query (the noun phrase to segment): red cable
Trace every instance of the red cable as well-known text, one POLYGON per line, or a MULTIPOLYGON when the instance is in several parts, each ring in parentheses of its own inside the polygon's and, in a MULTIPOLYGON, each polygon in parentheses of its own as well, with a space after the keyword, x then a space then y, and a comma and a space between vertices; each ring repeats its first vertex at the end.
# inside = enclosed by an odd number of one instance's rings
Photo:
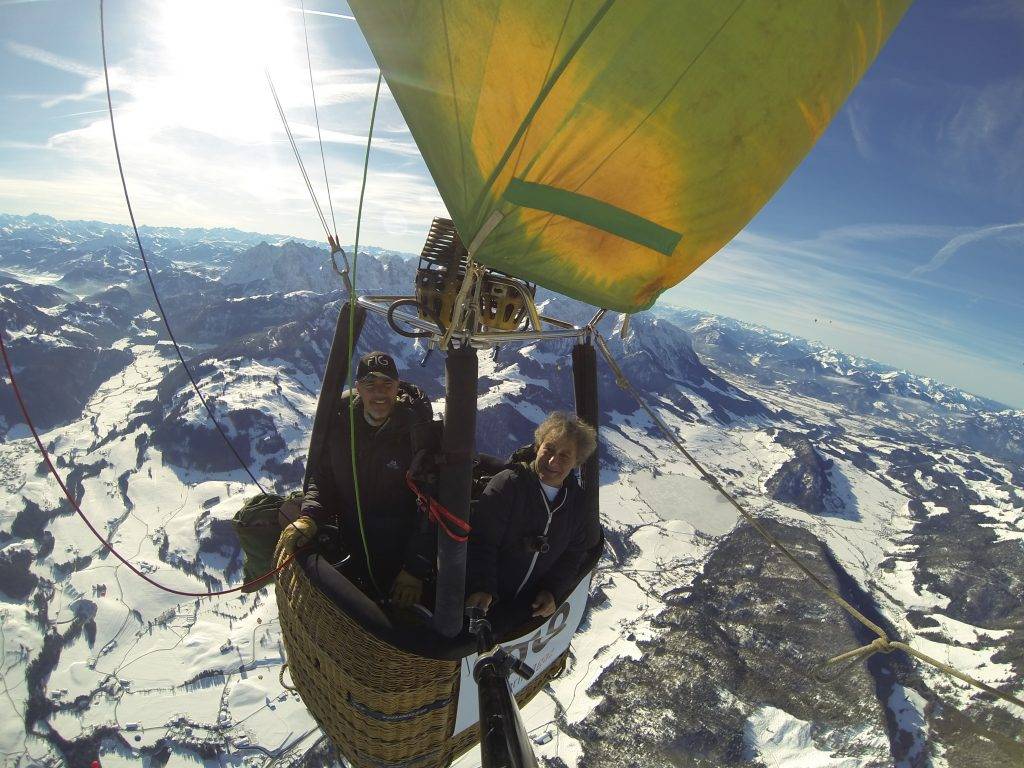
POLYGON ((15 377, 13 367, 3 340, 4 329, 0 327, 0 348, 13 390, 21 411, 48 468, 74 509, 92 533, 106 548, 111 553, 135 574, 151 585, 171 594, 187 597, 213 597, 240 591, 251 585, 274 576, 286 567, 294 558, 298 551, 288 556, 281 564, 271 571, 257 578, 236 587, 217 591, 203 592, 187 592, 162 585, 143 573, 117 551, 113 546, 93 525, 80 508, 57 471, 35 428, 23 399, 15 377))
POLYGON ((436 500, 423 493, 417 486, 412 478, 412 472, 406 472, 406 483, 426 511, 430 520, 441 528, 448 537, 457 542, 462 543, 468 541, 468 535, 471 530, 469 523, 448 510, 436 500), (448 527, 447 522, 463 531, 465 535, 459 535, 448 527))

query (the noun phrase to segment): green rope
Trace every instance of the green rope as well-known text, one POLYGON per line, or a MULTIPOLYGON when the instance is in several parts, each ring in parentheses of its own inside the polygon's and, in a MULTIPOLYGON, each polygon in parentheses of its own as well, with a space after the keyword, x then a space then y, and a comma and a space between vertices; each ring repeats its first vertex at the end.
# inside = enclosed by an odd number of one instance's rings
POLYGON ((371 114, 364 163, 362 182, 358 205, 351 274, 352 294, 349 298, 348 351, 349 366, 348 371, 350 438, 350 448, 354 494, 361 539, 366 560, 368 575, 371 583, 378 595, 383 595, 374 577, 361 504, 356 451, 355 400, 351 393, 354 386, 354 370, 351 363, 354 352, 354 337, 356 294, 356 275, 359 253, 359 243, 363 205, 368 172, 368 166, 374 126, 383 74, 379 74, 371 114))

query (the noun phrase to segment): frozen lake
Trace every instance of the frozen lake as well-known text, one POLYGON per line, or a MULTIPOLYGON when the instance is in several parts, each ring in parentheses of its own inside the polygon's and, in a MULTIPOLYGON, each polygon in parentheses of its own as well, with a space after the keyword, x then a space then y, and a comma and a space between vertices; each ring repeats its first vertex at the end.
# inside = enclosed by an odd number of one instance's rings
POLYGON ((643 471, 630 480, 638 490, 653 512, 664 520, 677 520, 686 522, 704 534, 717 537, 728 533, 736 524, 739 514, 721 495, 701 479, 682 475, 660 475, 656 477, 643 471))

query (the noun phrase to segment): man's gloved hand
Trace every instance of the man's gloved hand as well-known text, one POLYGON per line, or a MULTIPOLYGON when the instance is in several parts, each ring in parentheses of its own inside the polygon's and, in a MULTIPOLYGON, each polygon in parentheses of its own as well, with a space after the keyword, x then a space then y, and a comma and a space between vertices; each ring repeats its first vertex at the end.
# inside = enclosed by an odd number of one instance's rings
POLYGON ((293 551, 312 543, 315 539, 317 530, 317 526, 314 520, 307 516, 303 516, 287 525, 281 533, 282 543, 285 548, 293 551))
POLYGON ((491 594, 483 592, 476 592, 469 595, 465 602, 465 607, 470 608, 480 608, 485 614, 494 600, 491 594))
POLYGON ((392 585, 390 597, 393 605, 399 608, 408 608, 420 601, 423 591, 423 581, 403 569, 397 574, 392 585))
POLYGON ((547 590, 541 590, 537 595, 531 606, 533 610, 532 616, 537 617, 550 617, 554 612, 557 606, 555 599, 551 592, 547 590))
MULTIPOLYGON (((289 498, 285 499, 280 508, 278 514, 278 522, 282 530, 283 530, 292 522, 303 516, 302 507, 302 498, 289 498)), ((312 516, 307 512, 307 516, 312 516)))

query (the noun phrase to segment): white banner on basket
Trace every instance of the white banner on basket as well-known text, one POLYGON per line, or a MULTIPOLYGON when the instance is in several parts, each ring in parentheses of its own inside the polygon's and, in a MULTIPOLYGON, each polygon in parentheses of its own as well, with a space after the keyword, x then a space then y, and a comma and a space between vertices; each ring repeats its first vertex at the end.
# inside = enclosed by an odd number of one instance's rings
MULTIPOLYGON (((568 648, 572 638, 579 626, 587 603, 591 578, 587 576, 577 586, 564 603, 562 603, 548 621, 529 634, 502 644, 505 650, 517 656, 535 671, 535 677, 544 673, 568 648)), ((462 659, 457 715, 453 735, 457 736, 469 727, 476 727, 479 717, 477 685, 472 673, 479 655, 475 654, 462 659)), ((531 682, 513 673, 510 678, 513 692, 517 694, 531 682)))

